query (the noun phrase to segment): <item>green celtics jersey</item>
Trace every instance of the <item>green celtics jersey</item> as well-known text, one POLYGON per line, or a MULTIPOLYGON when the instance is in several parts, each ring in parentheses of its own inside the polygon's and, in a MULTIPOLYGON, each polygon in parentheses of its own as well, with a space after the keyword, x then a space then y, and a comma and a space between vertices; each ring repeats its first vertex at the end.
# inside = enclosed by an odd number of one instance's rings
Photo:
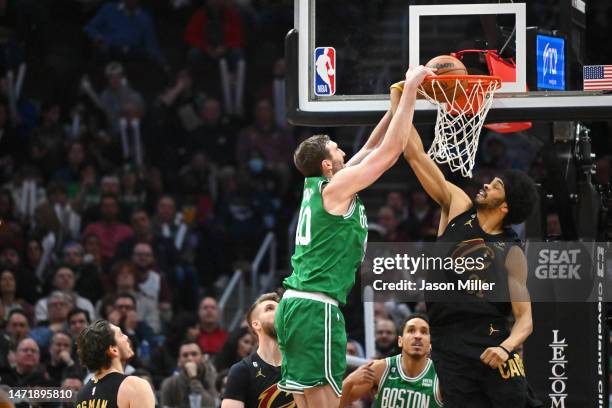
POLYGON ((327 212, 323 206, 322 187, 329 181, 324 177, 310 177, 305 179, 304 188, 295 240, 295 252, 291 260, 293 271, 292 275, 284 280, 285 287, 301 291, 324 293, 341 303, 346 303, 347 296, 355 282, 355 274, 363 260, 367 235, 367 220, 365 209, 357 195, 351 203, 347 213, 343 215, 333 215, 327 212))
POLYGON ((401 354, 386 358, 386 367, 381 380, 375 403, 375 408, 437 408, 442 407, 442 403, 438 400, 436 392, 439 386, 437 377, 434 366, 433 361, 429 358, 426 366, 419 376, 412 378, 407 376, 403 371, 401 363, 401 354))

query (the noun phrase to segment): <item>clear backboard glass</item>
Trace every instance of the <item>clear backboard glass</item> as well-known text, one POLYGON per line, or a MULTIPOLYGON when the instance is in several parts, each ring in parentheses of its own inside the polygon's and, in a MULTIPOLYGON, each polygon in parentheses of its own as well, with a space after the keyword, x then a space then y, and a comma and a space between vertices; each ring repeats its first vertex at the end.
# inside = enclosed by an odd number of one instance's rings
MULTIPOLYGON (((290 100, 295 106, 290 116, 293 122, 306 124, 319 118, 322 124, 365 122, 389 108, 389 85, 402 79, 409 64, 424 64, 433 57, 468 50, 494 50, 488 53, 467 51, 461 57, 470 74, 500 75, 505 83, 497 94, 490 115, 490 120, 569 119, 599 119, 612 116, 612 96, 596 82, 602 62, 589 59, 587 16, 591 11, 581 0, 516 3, 454 1, 451 5, 436 1, 359 0, 355 1, 295 0, 295 29, 287 38, 287 55, 290 72, 289 90, 295 94, 290 100), (595 79, 584 82, 584 74, 595 79)), ((416 106, 415 121, 430 122, 435 118, 432 104, 421 99, 416 106)))

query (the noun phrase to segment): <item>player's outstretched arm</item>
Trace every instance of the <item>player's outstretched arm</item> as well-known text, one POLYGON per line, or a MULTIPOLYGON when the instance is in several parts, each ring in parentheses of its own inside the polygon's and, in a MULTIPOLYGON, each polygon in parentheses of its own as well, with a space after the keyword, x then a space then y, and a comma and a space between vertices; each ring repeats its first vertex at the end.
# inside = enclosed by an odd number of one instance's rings
POLYGON ((342 396, 340 401, 339 408, 343 408, 345 407, 357 399, 367 395, 369 392, 378 387, 386 366, 386 361, 384 359, 372 361, 360 367, 344 379, 342 389, 342 396))
POLYGON ((384 136, 389 126, 392 116, 389 110, 379 122, 375 128, 370 135, 368 139, 364 145, 346 164, 346 166, 353 166, 358 164, 381 144, 384 136))
POLYGON ((423 188, 429 196, 441 206, 443 210, 449 210, 451 203, 452 195, 444 175, 435 162, 429 156, 425 151, 419 134, 413 125, 411 128, 411 136, 404 151, 404 157, 414 172, 423 188))
POLYGON ((472 202, 468 195, 460 188, 445 179, 444 175, 437 165, 429 156, 425 151, 420 137, 415 127, 412 125, 411 133, 404 151, 404 156, 417 177, 421 185, 429 196, 440 205, 442 212, 439 233, 443 232, 448 221, 470 208, 472 202))
POLYGON ((135 376, 128 376, 121 384, 118 391, 117 400, 117 404, 119 408, 155 408, 155 398, 150 384, 145 380, 135 376))
POLYGON ((330 198, 334 201, 344 201, 352 198, 354 194, 366 188, 372 184, 388 169, 395 163, 404 148, 412 121, 417 88, 426 76, 433 73, 429 68, 421 66, 407 70, 406 75, 406 90, 402 95, 398 107, 399 114, 393 116, 386 134, 380 146, 376 149, 357 165, 345 168, 336 174, 324 190, 325 197, 330 198))

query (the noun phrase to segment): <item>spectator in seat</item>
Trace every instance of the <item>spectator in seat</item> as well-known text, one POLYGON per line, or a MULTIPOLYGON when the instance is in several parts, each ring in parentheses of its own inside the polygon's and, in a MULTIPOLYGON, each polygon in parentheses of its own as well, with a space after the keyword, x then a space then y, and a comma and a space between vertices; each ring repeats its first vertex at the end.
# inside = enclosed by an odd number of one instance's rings
POLYGON ((161 329, 160 313, 158 303, 143 293, 137 286, 136 276, 137 274, 136 266, 130 261, 120 261, 111 268, 111 274, 116 291, 116 293, 128 293, 133 296, 136 301, 136 310, 138 315, 138 319, 147 323, 156 333, 160 333, 161 329))
POLYGON ((12 344, 16 346, 20 340, 29 336, 31 329, 30 321, 27 315, 23 310, 19 309, 15 309, 9 313, 6 323, 5 333, 7 334, 12 344))
POLYGON ((53 334, 49 349, 49 359, 45 365, 47 375, 49 379, 49 386, 60 387, 63 378, 67 373, 78 368, 72 356, 73 346, 73 340, 67 332, 60 331, 53 334))
POLYGON ((47 259, 47 264, 43 265, 40 265, 43 260, 43 250, 41 241, 33 236, 27 241, 26 247, 26 251, 23 265, 25 269, 30 271, 34 271, 35 275, 39 267, 40 267, 44 276, 44 270, 48 265, 49 260, 47 259))
POLYGON ((189 69, 183 68, 177 73, 175 82, 158 97, 158 102, 155 107, 157 109, 154 119, 154 126, 159 132, 156 138, 161 142, 156 146, 151 147, 157 163, 162 163, 171 172, 175 171, 185 159, 186 155, 194 149, 188 142, 188 134, 200 126, 200 119, 198 115, 198 107, 204 98, 204 94, 200 93, 194 85, 193 77, 189 69))
POLYGON ((84 236, 90 235, 94 235, 99 239, 103 260, 110 260, 114 256, 115 250, 119 242, 133 235, 133 230, 128 226, 118 221, 119 209, 119 205, 117 197, 111 194, 104 194, 101 198, 101 202, 100 206, 101 212, 101 221, 87 225, 83 233, 84 236))
POLYGON ((171 299, 171 292, 164 274, 155 270, 156 268, 155 257, 152 247, 147 243, 139 243, 134 246, 132 254, 132 261, 136 267, 136 283, 139 290, 148 298, 158 305, 159 309, 160 315, 164 321, 170 320, 172 310, 171 299))
POLYGON ((106 65, 105 72, 107 81, 107 85, 99 97, 106 114, 111 133, 117 136, 120 132, 120 126, 119 122, 122 115, 122 111, 126 104, 133 104, 139 111, 144 111, 144 100, 140 93, 133 89, 129 84, 127 78, 124 74, 123 66, 117 62, 111 62, 106 65))
MULTIPOLYGON (((70 302, 75 306, 83 309, 90 313, 90 316, 94 316, 94 307, 90 300, 79 295, 75 290, 76 281, 75 274, 71 267, 67 266, 61 266, 56 269, 51 281, 53 290, 62 292, 70 298, 70 302)), ((36 303, 35 310, 35 317, 37 322, 46 321, 48 318, 48 304, 49 298, 43 298, 36 303)), ((69 308, 66 312, 70 310, 69 308)))
MULTIPOLYGON (((182 232, 179 230, 188 228, 177 215, 176 200, 171 195, 164 195, 158 199, 156 213, 153 220, 153 228, 156 235, 171 239, 175 243, 177 240, 177 234, 178 236, 180 231, 182 235, 186 235, 186 231, 182 232)), ((184 241, 184 238, 180 240, 181 245, 184 241)), ((179 251, 181 248, 175 245, 179 251)))
POLYGON ((201 301, 198 310, 198 319, 200 331, 197 341, 203 353, 212 355, 220 351, 228 337, 228 333, 220 327, 219 316, 219 311, 217 301, 211 297, 204 297, 201 301))
POLYGON ((23 339, 29 336, 30 330, 30 323, 28 318, 21 309, 15 309, 8 315, 6 326, 4 331, 0 333, 0 378, 5 373, 9 371, 14 364, 15 358, 15 350, 18 343, 23 339))
POLYGON ((58 249, 62 247, 64 243, 73 239, 77 238, 81 228, 81 217, 72 207, 68 199, 68 190, 66 185, 58 182, 50 182, 47 188, 47 201, 38 207, 35 212, 35 216, 36 228, 40 236, 44 236, 49 233, 54 233, 58 249))
POLYGON ((53 334, 59 331, 65 331, 67 328, 67 319, 68 313, 74 306, 74 300, 68 293, 57 290, 50 294, 47 298, 41 299, 47 309, 47 314, 30 333, 30 337, 34 339, 41 348, 47 349, 53 334))
POLYGON ((102 271, 93 264, 89 262, 85 262, 85 254, 83 246, 77 242, 69 242, 64 247, 62 251, 62 263, 74 271, 76 280, 75 291, 79 294, 94 303, 101 298, 104 292, 102 271))
POLYGON ((55 172, 53 178, 56 181, 65 183, 74 189, 77 189, 80 179, 80 170, 86 159, 85 145, 80 140, 75 140, 68 145, 67 152, 67 161, 66 165, 55 172))
POLYGON ((144 205, 146 201, 146 192, 144 189, 143 181, 136 166, 132 164, 128 164, 123 167, 120 177, 121 183, 121 205, 131 212, 136 209, 144 205))
POLYGON ((248 327, 241 327, 230 334, 227 340, 219 352, 214 356, 214 363, 215 367, 219 372, 229 368, 249 355, 253 352, 256 339, 248 327))
POLYGON ((417 189, 410 192, 410 196, 408 217, 401 228, 406 228, 409 236, 413 239, 431 239, 437 236, 437 229, 435 226, 437 219, 435 215, 436 208, 432 206, 426 194, 423 190, 417 189))
POLYGON ((125 0, 117 2, 112 2, 104 4, 90 22, 86 25, 85 30, 95 45, 96 49, 105 59, 112 58, 118 58, 130 60, 153 61, 161 65, 165 65, 165 60, 160 50, 151 17, 139 6, 140 0, 125 0))
POLYGON ((389 319, 381 319, 375 322, 375 340, 376 358, 379 359, 389 357, 398 354, 397 345, 397 328, 394 322, 389 319))
POLYGON ((216 371, 203 354, 198 344, 194 341, 184 341, 179 350, 178 368, 178 372, 163 381, 160 392, 160 401, 162 406, 172 408, 194 408, 190 403, 190 395, 198 393, 201 397, 201 407, 209 407, 214 405, 217 395, 215 387, 216 371))
POLYGON ((44 368, 40 363, 40 349, 37 343, 32 338, 25 338, 18 343, 15 355, 15 367, 9 372, 2 376, 2 383, 12 387, 33 386, 48 386, 48 381, 45 377, 44 368))
POLYGON ((386 206, 390 207, 394 212, 397 220, 401 222, 405 221, 408 216, 408 209, 405 204, 404 199, 401 193, 397 191, 392 191, 387 194, 386 206))
POLYGON ((191 132, 188 145, 192 146, 191 151, 200 150, 206 151, 218 166, 234 166, 236 162, 235 159, 236 143, 237 139, 235 130, 231 124, 227 116, 223 115, 220 100, 209 96, 202 104, 199 110, 199 117, 201 125, 191 132))
MULTIPOLYGON (((17 218, 17 211, 15 207, 15 201, 10 190, 3 187, 0 191, 0 247, 6 248, 7 246, 16 247, 22 245, 24 237, 24 231, 17 218)), ((0 256, 0 263, 2 260, 0 256)))
POLYGON ((179 348, 182 343, 187 340, 194 342, 196 341, 199 333, 199 329, 196 315, 188 312, 181 312, 174 316, 167 329, 167 334, 164 343, 152 351, 149 367, 155 387, 159 389, 162 381, 173 373, 177 366, 179 348))
POLYGON ((239 12, 226 0, 209 0, 206 4, 195 12, 190 19, 187 25, 184 38, 190 48, 189 59, 195 64, 213 61, 219 64, 221 82, 225 105, 226 113, 242 115, 242 102, 245 73, 245 64, 243 56, 243 51, 245 44, 242 21, 239 12), (235 83, 235 88, 230 86, 235 83))
POLYGON ((32 305, 22 299, 16 297, 17 289, 17 281, 15 272, 7 268, 0 268, 0 310, 5 311, 0 316, 0 321, 7 321, 11 310, 20 309, 27 315, 30 321, 33 317, 33 309, 32 305))
POLYGON ((242 168, 246 171, 249 164, 249 159, 253 157, 253 153, 258 153, 264 161, 264 168, 275 173, 281 181, 281 191, 285 192, 288 186, 290 175, 290 168, 289 164, 292 158, 294 147, 294 142, 293 137, 286 129, 277 127, 274 118, 273 105, 269 99, 261 99, 256 102, 254 110, 255 123, 242 129, 238 137, 236 156, 237 161, 242 168))
POLYGON ((101 249, 101 244, 99 239, 96 235, 90 234, 91 235, 84 236, 82 240, 83 249, 84 249, 83 263, 89 265, 93 266, 96 270, 103 286, 105 292, 111 291, 111 283, 108 275, 106 272, 106 264, 104 264, 101 249))
POLYGON ((378 214, 377 220, 379 225, 383 228, 385 233, 383 237, 384 241, 389 242, 404 242, 408 241, 408 235, 404 231, 399 228, 400 224, 397 218, 396 214, 392 208, 388 206, 384 206, 379 209, 378 214))
POLYGON ((43 102, 41 110, 40 121, 40 125, 31 131, 29 136, 29 140, 31 151, 37 150, 35 165, 43 172, 43 178, 47 181, 53 172, 63 164, 64 156, 64 148, 65 132, 64 127, 61 121, 62 111, 60 104, 54 101, 43 102), (38 149, 33 147, 38 145, 38 149))
POLYGON ((116 259, 130 259, 134 252, 135 246, 141 243, 147 243, 153 250, 154 258, 156 266, 163 271, 170 271, 177 265, 179 258, 178 252, 176 249, 172 238, 156 234, 149 215, 146 210, 139 208, 133 211, 131 215, 131 226, 134 232, 134 236, 127 238, 119 243, 116 250, 116 259))
POLYGON ((134 350, 137 350, 145 339, 151 347, 155 345, 155 334, 152 328, 146 322, 139 320, 134 297, 128 293, 120 293, 115 297, 115 301, 113 306, 113 310, 108 317, 108 321, 117 326, 122 328, 123 332, 129 337, 132 342, 134 350))
POLYGON ((216 178, 216 166, 209 159, 205 152, 201 151, 197 151, 192 154, 188 163, 180 169, 179 173, 180 185, 181 191, 186 194, 195 196, 199 198, 204 196, 211 197, 214 183, 216 178))
POLYGON ((68 315, 68 327, 69 333, 75 342, 80 332, 88 326, 91 321, 91 317, 89 315, 87 311, 79 308, 73 308, 68 315))
POLYGON ((17 247, 11 246, 6 246, 0 253, 0 266, 14 271, 16 279, 17 287, 16 297, 21 298, 31 304, 40 298, 40 283, 33 270, 26 268, 22 263, 21 257, 17 247))
MULTIPOLYGON (((66 376, 62 381, 61 386, 62 389, 72 391, 72 395, 77 395, 83 386, 83 377, 77 373, 70 372, 66 376)), ((70 402, 65 402, 61 404, 61 408, 74 408, 74 405, 70 402)))

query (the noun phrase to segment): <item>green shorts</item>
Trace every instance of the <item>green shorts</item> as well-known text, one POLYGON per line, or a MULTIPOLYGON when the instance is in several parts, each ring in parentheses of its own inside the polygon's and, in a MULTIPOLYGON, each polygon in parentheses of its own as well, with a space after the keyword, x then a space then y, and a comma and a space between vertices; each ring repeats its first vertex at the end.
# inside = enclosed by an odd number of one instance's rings
POLYGON ((337 395, 341 395, 343 378, 346 368, 346 337, 344 316, 338 307, 331 303, 297 297, 291 297, 282 299, 277 309, 275 319, 279 347, 282 355, 281 378, 277 387, 285 392, 303 393, 304 389, 329 384, 337 395))

